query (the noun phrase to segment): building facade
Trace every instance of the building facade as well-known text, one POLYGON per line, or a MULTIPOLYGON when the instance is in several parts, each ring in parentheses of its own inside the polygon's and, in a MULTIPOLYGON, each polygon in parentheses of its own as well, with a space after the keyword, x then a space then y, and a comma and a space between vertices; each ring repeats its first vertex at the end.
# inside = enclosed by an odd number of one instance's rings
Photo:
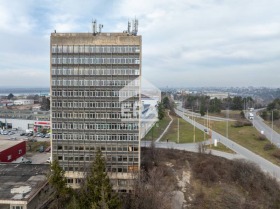
POLYGON ((141 62, 141 36, 125 32, 127 33, 51 33, 51 64, 51 112, 52 134, 52 159, 57 158, 64 170, 70 186, 78 187, 81 179, 95 156, 95 152, 100 148, 106 160, 107 171, 115 190, 125 192, 131 189, 133 176, 140 170, 140 114, 141 96, 140 92, 141 62))
POLYGON ((6 162, 6 163, 14 161, 22 156, 26 154, 26 141, 16 141, 0 139, 0 162, 6 162))

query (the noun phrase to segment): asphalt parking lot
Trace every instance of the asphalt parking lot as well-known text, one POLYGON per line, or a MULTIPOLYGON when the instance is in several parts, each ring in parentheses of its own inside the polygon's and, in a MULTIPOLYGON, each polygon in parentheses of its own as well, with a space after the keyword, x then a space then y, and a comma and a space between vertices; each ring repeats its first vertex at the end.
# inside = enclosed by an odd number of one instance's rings
POLYGON ((33 153, 32 154, 29 158, 28 156, 32 153, 29 153, 28 153, 26 158, 32 161, 32 164, 45 164, 45 163, 49 164, 46 162, 48 158, 49 158, 51 154, 50 153, 46 153, 44 152, 42 153, 33 153))
MULTIPOLYGON (((45 164, 48 158, 50 157, 51 153, 49 152, 41 152, 43 153, 37 152, 32 152, 28 151, 29 149, 28 145, 26 148, 27 152, 26 155, 22 156, 27 160, 31 160, 32 162, 32 164, 45 164)), ((0 140, 13 140, 20 141, 25 140, 23 141, 28 141, 28 139, 36 139, 38 143, 39 142, 50 142, 50 138, 44 138, 33 136, 29 137, 25 136, 21 136, 19 135, 23 132, 21 131, 12 131, 16 133, 12 135, 1 135, 0 133, 0 140)), ((43 147, 46 148, 48 147, 43 147)))
POLYGON ((50 138, 44 138, 33 136, 29 137, 25 136, 20 136, 20 134, 24 131, 12 131, 16 134, 10 135, 1 135, 0 133, 0 139, 18 140, 25 140, 27 141, 29 139, 36 139, 38 141, 48 141, 46 142, 50 141, 50 138))

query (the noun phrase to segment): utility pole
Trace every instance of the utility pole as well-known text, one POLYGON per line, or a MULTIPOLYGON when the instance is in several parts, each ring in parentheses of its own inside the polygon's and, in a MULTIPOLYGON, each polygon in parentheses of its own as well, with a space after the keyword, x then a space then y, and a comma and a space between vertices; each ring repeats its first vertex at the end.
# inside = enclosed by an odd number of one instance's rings
MULTIPOLYGON (((204 140, 205 142, 206 134, 205 129, 204 131, 204 140)), ((204 128, 206 124, 205 123, 205 116, 204 119, 204 128)))
POLYGON ((193 129, 194 133, 194 135, 193 138, 194 136, 193 141, 195 144, 195 119, 193 120, 194 126, 193 125, 194 131, 193 129))
POLYGON ((227 114, 226 127, 226 136, 228 139, 228 126, 229 114, 229 110, 227 107, 227 114))
POLYGON ((271 129, 271 144, 273 140, 273 111, 272 109, 272 113, 271 122, 272 122, 271 127, 272 131, 271 129))
POLYGON ((178 131, 177 142, 179 145, 179 116, 178 119, 178 131))

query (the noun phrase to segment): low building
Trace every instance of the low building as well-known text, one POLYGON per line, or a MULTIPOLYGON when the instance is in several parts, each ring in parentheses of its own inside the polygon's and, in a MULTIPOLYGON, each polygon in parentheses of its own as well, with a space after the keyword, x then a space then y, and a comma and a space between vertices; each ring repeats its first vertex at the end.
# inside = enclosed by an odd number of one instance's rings
POLYGON ((0 142, 0 162, 11 162, 26 154, 26 143, 25 141, 21 141, 7 140, 1 139, 0 142))
POLYGON ((229 97, 229 93, 219 92, 216 92, 212 93, 207 93, 205 94, 211 98, 209 99, 215 99, 213 98, 221 99, 225 99, 229 97))
POLYGON ((10 106, 14 105, 14 101, 10 100, 1 100, 0 102, 0 106, 7 107, 5 106, 10 106))
POLYGON ((34 104, 34 100, 15 100, 14 103, 14 105, 33 105, 34 104))
POLYGON ((51 196, 51 192, 49 188, 47 179, 47 175, 49 171, 49 165, 27 164, 14 164, 0 163, 0 209, 31 209, 40 208, 48 202, 51 196))

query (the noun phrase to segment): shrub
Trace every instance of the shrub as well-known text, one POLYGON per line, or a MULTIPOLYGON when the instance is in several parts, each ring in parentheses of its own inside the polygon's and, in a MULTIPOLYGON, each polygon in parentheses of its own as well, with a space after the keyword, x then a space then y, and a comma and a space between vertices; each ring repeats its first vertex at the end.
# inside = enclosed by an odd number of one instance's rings
POLYGON ((253 124, 249 121, 247 120, 243 122, 243 125, 246 126, 252 126, 253 124))
POLYGON ((264 141, 266 140, 266 137, 263 135, 259 135, 257 138, 259 139, 257 140, 264 141))
POLYGON ((273 154, 273 156, 279 159, 280 159, 280 149, 277 149, 273 154))
POLYGON ((233 127, 238 128, 239 127, 243 127, 243 122, 238 120, 238 121, 235 122, 233 126, 233 127))
POLYGON ((274 148, 273 144, 269 143, 265 144, 263 148, 265 151, 272 150, 274 148))

